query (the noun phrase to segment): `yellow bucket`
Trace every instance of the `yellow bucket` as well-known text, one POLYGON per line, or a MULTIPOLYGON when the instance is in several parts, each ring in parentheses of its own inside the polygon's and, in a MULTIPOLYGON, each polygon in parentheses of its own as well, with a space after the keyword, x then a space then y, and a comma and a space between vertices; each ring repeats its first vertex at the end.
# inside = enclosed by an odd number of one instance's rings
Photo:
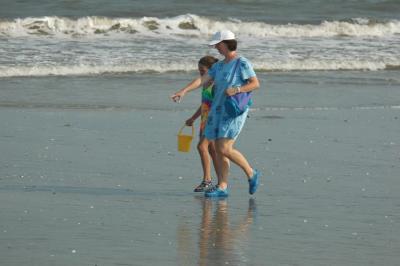
POLYGON ((191 147, 191 143, 193 139, 194 135, 194 126, 191 126, 192 130, 192 134, 190 135, 184 135, 182 132, 185 127, 185 124, 179 131, 177 136, 178 142, 178 151, 183 152, 189 152, 191 147))

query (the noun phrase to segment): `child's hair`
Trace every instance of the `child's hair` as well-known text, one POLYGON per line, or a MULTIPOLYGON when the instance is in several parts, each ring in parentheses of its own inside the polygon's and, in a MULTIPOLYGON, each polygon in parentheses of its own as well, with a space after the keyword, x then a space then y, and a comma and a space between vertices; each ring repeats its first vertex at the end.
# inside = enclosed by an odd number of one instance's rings
POLYGON ((208 69, 212 67, 211 66, 215 63, 218 62, 218 59, 212 56, 206 56, 202 57, 199 61, 198 64, 208 68, 208 69))

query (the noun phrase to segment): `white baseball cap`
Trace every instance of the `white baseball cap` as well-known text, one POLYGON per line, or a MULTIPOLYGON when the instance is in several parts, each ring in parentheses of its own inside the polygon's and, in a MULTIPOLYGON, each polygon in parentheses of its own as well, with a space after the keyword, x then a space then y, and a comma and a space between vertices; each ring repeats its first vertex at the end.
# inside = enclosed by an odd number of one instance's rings
POLYGON ((227 40, 234 40, 235 38, 235 37, 234 33, 228 30, 222 30, 217 32, 213 35, 211 40, 209 43, 210 46, 212 46, 222 41, 227 40))

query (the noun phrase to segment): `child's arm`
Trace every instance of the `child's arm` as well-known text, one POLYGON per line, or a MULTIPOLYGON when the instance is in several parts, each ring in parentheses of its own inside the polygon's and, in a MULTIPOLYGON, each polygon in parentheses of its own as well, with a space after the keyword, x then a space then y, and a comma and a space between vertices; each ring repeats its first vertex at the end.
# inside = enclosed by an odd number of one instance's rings
POLYGON ((190 83, 180 90, 172 95, 171 98, 172 100, 176 102, 180 102, 180 101, 186 93, 191 91, 200 87, 202 82, 201 77, 198 77, 191 81, 190 83))
POLYGON ((204 85, 204 84, 208 84, 212 79, 208 74, 206 74, 202 76, 197 78, 190 82, 190 83, 180 90, 172 95, 171 98, 172 100, 176 102, 180 102, 180 101, 186 93, 196 89, 204 85))
POLYGON ((192 126, 194 122, 201 114, 201 105, 194 114, 187 120, 186 121, 186 125, 188 126, 192 126))

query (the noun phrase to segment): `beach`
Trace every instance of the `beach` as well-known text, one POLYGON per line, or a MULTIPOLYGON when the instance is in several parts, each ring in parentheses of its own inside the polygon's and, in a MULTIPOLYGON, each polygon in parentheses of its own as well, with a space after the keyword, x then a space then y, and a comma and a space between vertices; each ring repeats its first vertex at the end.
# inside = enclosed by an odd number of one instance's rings
POLYGON ((163 0, 134 1, 130 0, 108 1, 101 0, 25 1, 4 0, 0 17, 0 266, 64 266, 77 265, 106 266, 188 265, 357 266, 373 265, 398 266, 400 259, 400 178, 400 5, 398 0, 345 1, 341 0, 284 0, 189 1, 163 0), (207 45, 213 34, 221 30, 232 30, 238 42, 238 54, 250 61, 261 83, 259 90, 255 91, 248 119, 235 145, 262 174, 257 192, 249 196, 248 182, 240 168, 232 164, 229 180, 229 197, 225 199, 208 199, 192 190, 202 181, 202 170, 197 149, 199 121, 195 123, 196 133, 189 153, 177 152, 177 132, 200 105, 200 91, 189 93, 179 104, 171 101, 170 96, 198 76, 198 60, 206 54, 224 59, 213 47, 207 45))
POLYGON ((222 200, 211 200, 191 191, 201 178, 201 168, 194 141, 190 154, 177 152, 176 133, 199 103, 199 94, 195 91, 179 104, 171 102, 168 96, 197 73, 129 74, 89 76, 4 78, 0 80, 0 150, 0 214, 0 249, 1 265, 291 265, 397 265, 399 260, 399 225, 400 122, 400 83, 398 71, 317 71, 313 72, 273 72, 259 75, 262 86, 254 95, 254 105, 237 145, 253 165, 263 173, 260 188, 254 196, 248 195, 248 184, 241 171, 234 165, 231 170, 229 198, 222 200))

